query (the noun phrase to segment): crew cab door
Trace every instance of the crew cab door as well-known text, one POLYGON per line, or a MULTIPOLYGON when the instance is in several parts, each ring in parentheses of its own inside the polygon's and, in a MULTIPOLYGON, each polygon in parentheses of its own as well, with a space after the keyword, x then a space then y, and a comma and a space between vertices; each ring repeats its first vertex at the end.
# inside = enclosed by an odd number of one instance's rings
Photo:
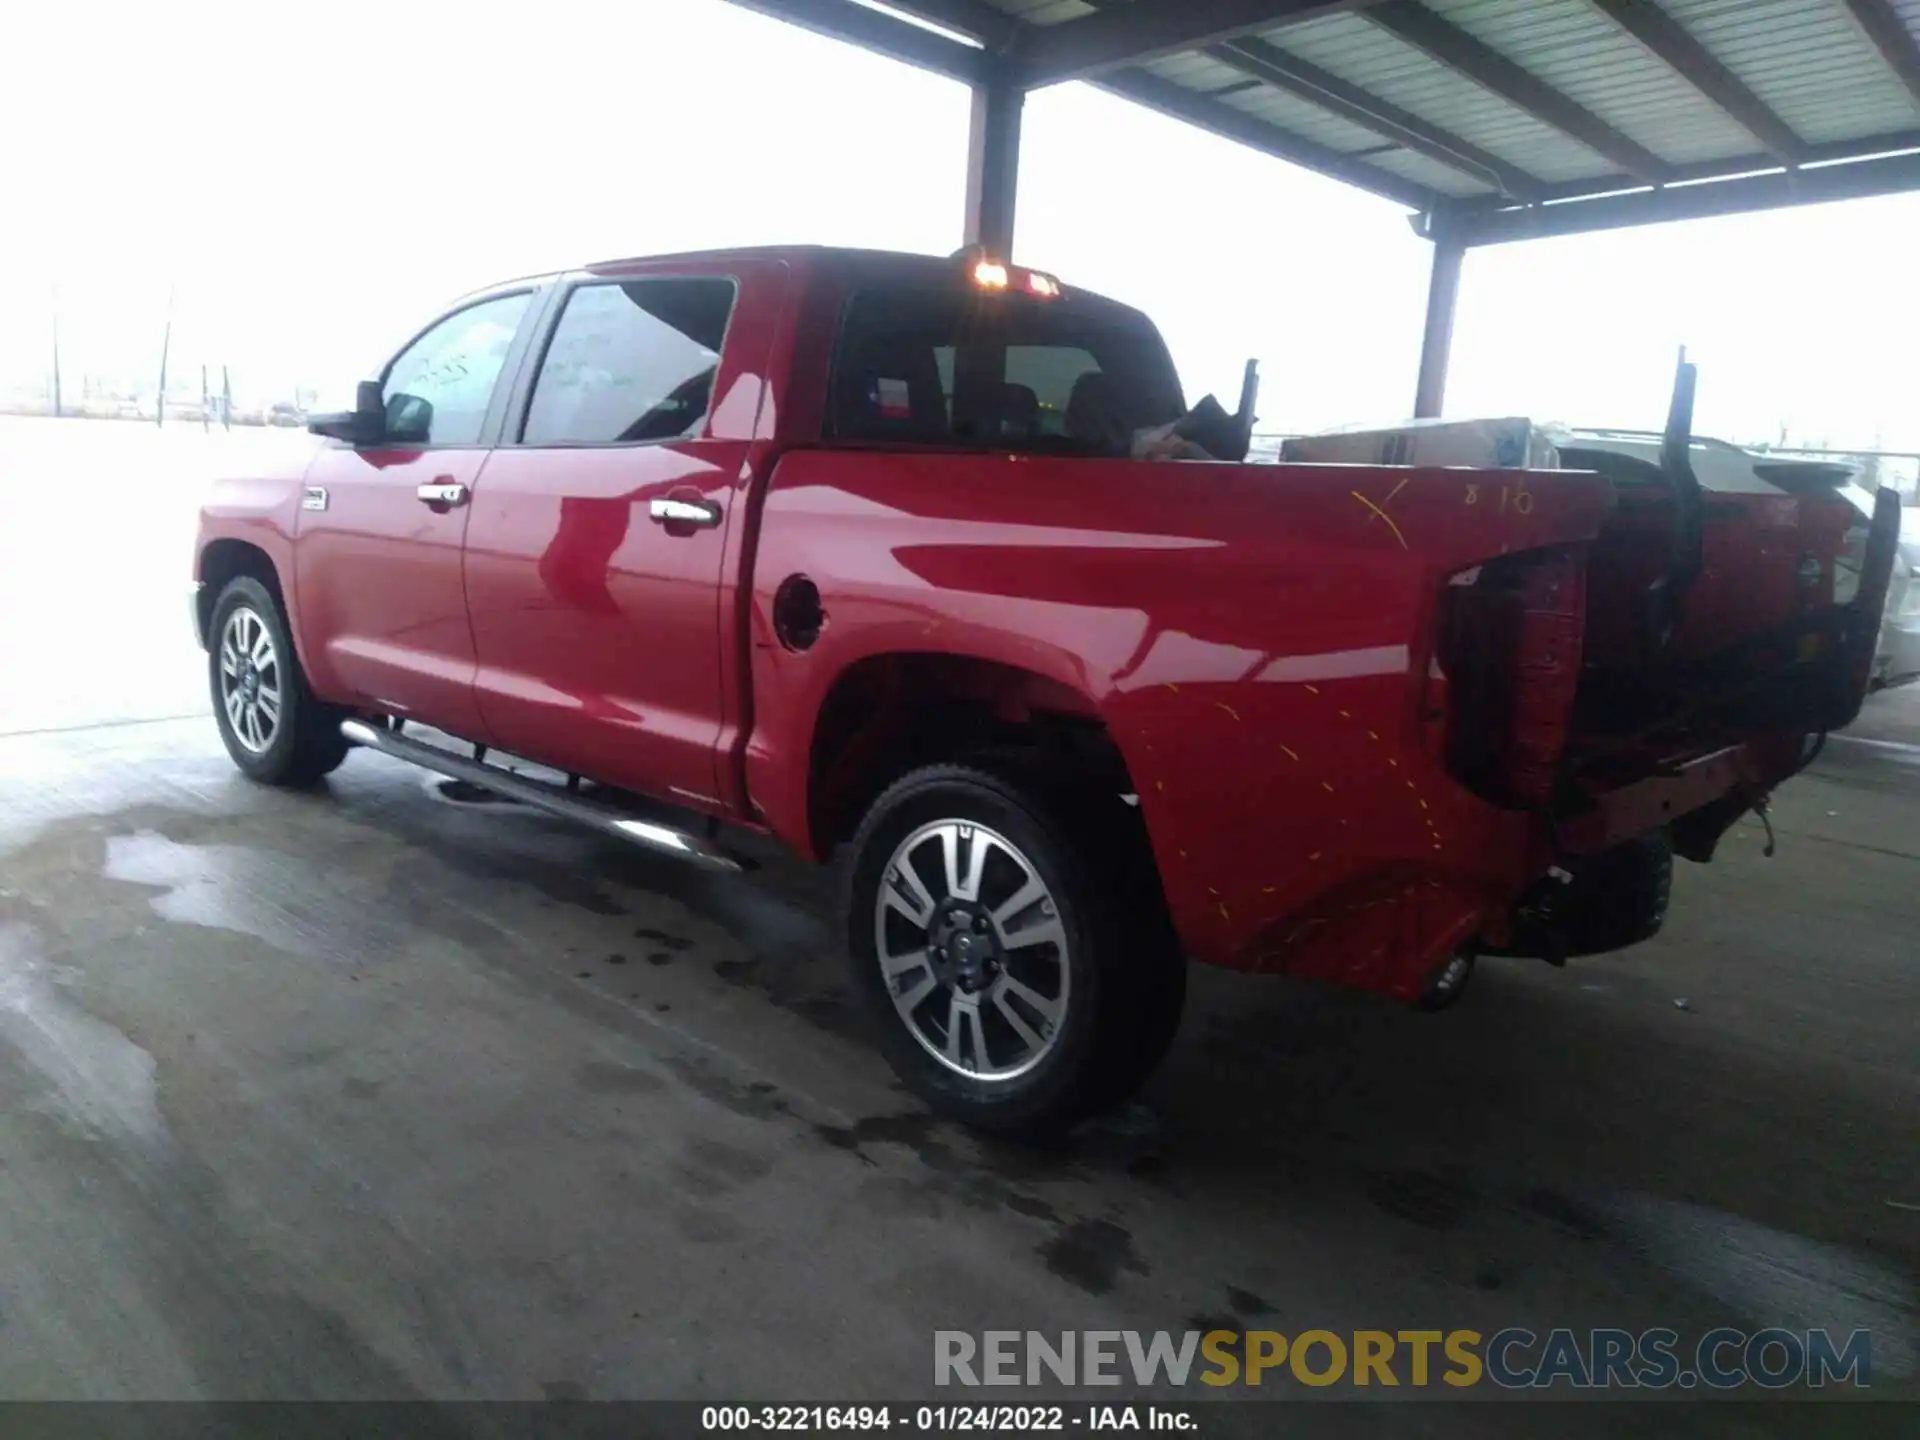
POLYGON ((730 538, 737 547, 744 528, 745 489, 784 268, 770 261, 572 277, 548 309, 547 332, 510 407, 507 429, 475 497, 466 550, 467 594, 478 663, 478 701, 495 744, 509 752, 602 781, 709 810, 726 809, 716 752, 730 713, 726 682, 732 645, 722 594, 730 538))
POLYGON ((498 426, 535 291, 523 289, 484 297, 445 315, 412 340, 381 374, 388 433, 379 443, 357 447, 336 443, 318 454, 307 471, 294 551, 303 658, 320 693, 415 719, 471 739, 486 738, 473 690, 475 652, 465 604, 462 551, 474 493, 498 426))

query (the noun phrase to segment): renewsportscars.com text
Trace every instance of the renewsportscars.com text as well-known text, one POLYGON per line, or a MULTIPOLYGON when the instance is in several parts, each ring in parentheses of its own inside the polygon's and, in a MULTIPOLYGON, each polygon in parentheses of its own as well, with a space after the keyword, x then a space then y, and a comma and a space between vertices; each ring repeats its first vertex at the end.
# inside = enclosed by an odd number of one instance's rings
POLYGON ((1156 1386, 1262 1387, 1267 1385, 1472 1388, 1489 1384, 1506 1389, 1628 1389, 1867 1386, 1871 1383, 1871 1335, 1858 1329, 1838 1338, 1826 1331, 1713 1329, 1689 1344, 1675 1330, 1555 1329, 1543 1333, 1515 1326, 1486 1335, 1474 1330, 1232 1331, 935 1332, 934 1377, 937 1386, 1156 1386))

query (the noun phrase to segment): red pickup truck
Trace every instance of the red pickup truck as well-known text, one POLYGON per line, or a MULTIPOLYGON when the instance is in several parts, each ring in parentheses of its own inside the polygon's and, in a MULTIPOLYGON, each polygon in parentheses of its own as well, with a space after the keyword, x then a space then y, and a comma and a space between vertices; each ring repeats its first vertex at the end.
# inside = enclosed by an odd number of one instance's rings
POLYGON ((1286 465, 1151 459, 1138 438, 1190 414, 1163 340, 1139 311, 991 259, 785 247, 616 262, 511 283, 468 298, 405 344, 349 412, 312 422, 330 442, 297 469, 223 482, 202 514, 194 607, 221 735, 240 770, 267 784, 313 784, 359 743, 702 865, 731 866, 726 827, 759 829, 815 860, 845 848, 846 947, 900 1074, 944 1113, 1003 1131, 1057 1127, 1128 1095, 1160 1059, 1178 1024, 1186 960, 1330 978, 1434 1008, 1457 996, 1478 953, 1564 958, 1650 935, 1664 915, 1671 854, 1706 861, 1718 840, 1862 703, 1898 527, 1897 505, 1878 511, 1866 575, 1849 605, 1833 602, 1849 507, 1819 496, 1704 496, 1687 469, 1684 404, 1675 462, 1661 483, 1585 472, 1286 465))

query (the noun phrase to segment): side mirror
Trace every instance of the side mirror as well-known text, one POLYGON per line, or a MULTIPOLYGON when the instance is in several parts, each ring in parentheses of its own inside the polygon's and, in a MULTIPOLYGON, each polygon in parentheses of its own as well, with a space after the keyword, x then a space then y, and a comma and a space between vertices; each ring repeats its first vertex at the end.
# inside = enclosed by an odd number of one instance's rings
POLYGON ((307 427, 311 433, 328 438, 339 439, 356 446, 376 444, 386 436, 386 419, 381 387, 378 381, 362 381, 357 384, 355 408, 350 411, 319 415, 312 418, 307 427))

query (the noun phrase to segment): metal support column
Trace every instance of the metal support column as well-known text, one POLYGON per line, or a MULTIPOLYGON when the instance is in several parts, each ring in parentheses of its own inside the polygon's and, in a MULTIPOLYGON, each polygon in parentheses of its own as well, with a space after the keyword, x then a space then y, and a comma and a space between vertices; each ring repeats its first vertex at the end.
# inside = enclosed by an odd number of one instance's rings
POLYGON ((981 245, 998 258, 1010 258, 1013 240, 1024 90, 1006 73, 994 72, 973 87, 967 182, 965 244, 981 245))
POLYGON ((1414 411, 1416 418, 1440 417, 1443 409, 1457 301, 1465 247, 1457 242, 1443 240, 1435 242, 1414 411))

